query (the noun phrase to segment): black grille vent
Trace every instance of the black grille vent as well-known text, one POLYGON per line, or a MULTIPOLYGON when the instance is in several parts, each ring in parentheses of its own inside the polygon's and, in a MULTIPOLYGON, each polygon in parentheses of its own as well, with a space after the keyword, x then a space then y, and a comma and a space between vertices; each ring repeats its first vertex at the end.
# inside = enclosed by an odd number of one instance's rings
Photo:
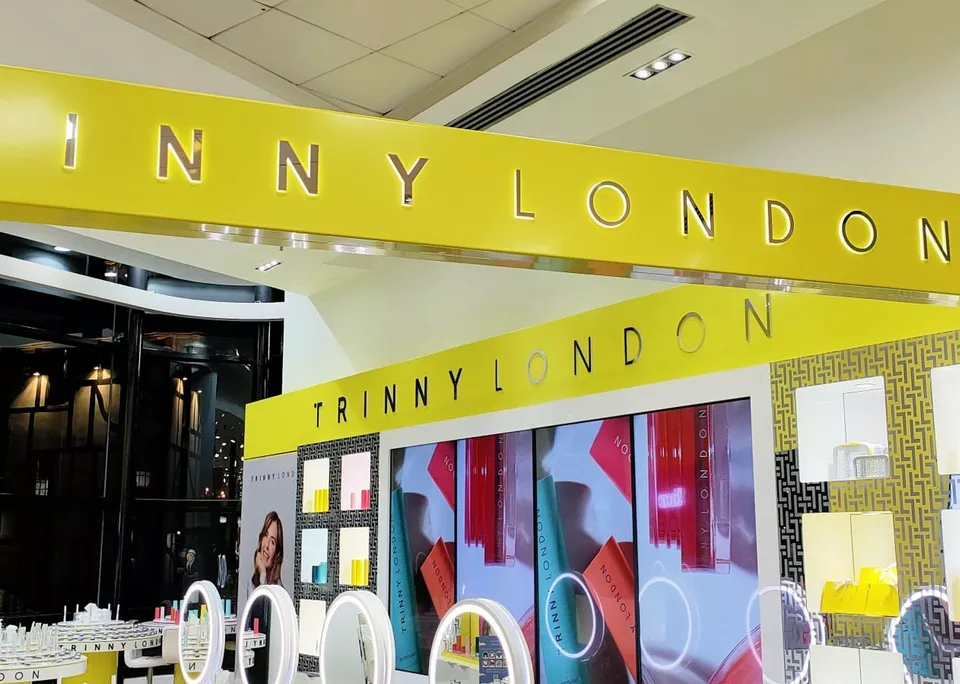
POLYGON ((654 6, 616 29, 562 60, 532 75, 451 122, 449 126, 462 129, 485 130, 545 97, 644 44, 674 29, 693 17, 662 6, 654 6))

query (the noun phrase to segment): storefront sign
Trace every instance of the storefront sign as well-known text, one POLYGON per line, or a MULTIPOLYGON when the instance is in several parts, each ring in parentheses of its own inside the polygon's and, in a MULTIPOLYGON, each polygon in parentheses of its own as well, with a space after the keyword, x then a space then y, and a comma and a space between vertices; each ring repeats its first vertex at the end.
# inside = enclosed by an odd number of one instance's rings
POLYGON ((645 271, 685 277, 716 273, 776 289, 789 281, 960 294, 960 267, 954 264, 949 222, 960 219, 960 197, 950 194, 875 185, 474 132, 265 103, 249 102, 0 66, 0 218, 71 225, 296 244, 316 241, 338 250, 440 255, 451 261, 478 261, 625 275, 645 271))
POLYGON ((247 406, 246 459, 290 451, 304 444, 502 410, 841 349, 960 327, 960 311, 951 308, 789 293, 763 294, 729 288, 685 286, 633 300, 258 402, 247 406))

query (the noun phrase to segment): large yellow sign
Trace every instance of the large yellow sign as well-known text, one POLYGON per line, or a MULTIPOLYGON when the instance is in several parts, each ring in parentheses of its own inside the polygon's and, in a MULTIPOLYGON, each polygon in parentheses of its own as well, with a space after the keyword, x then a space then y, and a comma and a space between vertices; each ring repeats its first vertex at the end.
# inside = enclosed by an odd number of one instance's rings
POLYGON ((303 444, 532 405, 630 387, 959 328, 960 309, 789 293, 766 294, 728 288, 684 286, 284 395, 247 405, 246 458, 289 452, 303 444))
POLYGON ((531 267, 541 257, 569 260, 568 267, 626 275, 635 269, 683 275, 732 273, 758 285, 773 279, 960 294, 960 268, 953 262, 949 222, 960 217, 960 198, 951 194, 866 184, 428 126, 279 105, 242 101, 0 66, 0 218, 144 231, 221 233, 265 240, 368 241, 395 251, 428 250, 455 259, 498 259, 505 255, 526 255, 518 262, 531 267))

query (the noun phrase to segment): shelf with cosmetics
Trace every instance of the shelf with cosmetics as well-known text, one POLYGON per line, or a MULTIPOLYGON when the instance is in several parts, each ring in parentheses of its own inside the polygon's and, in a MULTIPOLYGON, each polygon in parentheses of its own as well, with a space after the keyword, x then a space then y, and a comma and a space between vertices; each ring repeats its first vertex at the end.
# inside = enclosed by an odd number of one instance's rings
POLYGON ((376 575, 378 462, 373 457, 378 448, 377 434, 304 446, 298 450, 299 496, 297 500, 294 599, 299 618, 299 649, 301 670, 315 671, 319 654, 320 631, 331 603, 340 594, 355 589, 376 589, 376 575))

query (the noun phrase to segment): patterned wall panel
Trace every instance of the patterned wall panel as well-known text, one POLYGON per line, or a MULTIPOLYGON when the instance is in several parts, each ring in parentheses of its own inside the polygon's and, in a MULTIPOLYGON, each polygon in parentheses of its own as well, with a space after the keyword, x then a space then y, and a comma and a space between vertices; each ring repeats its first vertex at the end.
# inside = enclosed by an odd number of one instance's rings
MULTIPOLYGON (((340 534, 345 528, 369 528, 369 573, 367 590, 377 593, 377 567, 379 455, 380 437, 377 433, 303 446, 298 449, 297 531, 296 536, 294 601, 299 615, 301 599, 324 600, 328 606, 340 593, 359 588, 339 583, 340 534), (368 510, 341 510, 340 484, 343 460, 362 453, 370 453, 370 506, 368 510), (312 529, 328 529, 328 583, 321 585, 300 582, 303 531, 312 529), (304 479, 304 465, 310 460, 330 458, 329 480, 330 484, 329 512, 324 513, 303 513, 304 479)), ((318 660, 315 656, 300 655, 298 670, 305 672, 318 672, 318 660)))
MULTIPOLYGON (((795 392, 797 388, 842 381, 884 376, 888 431, 892 476, 888 478, 812 485, 829 489, 830 511, 889 511, 893 516, 901 601, 919 588, 945 585, 939 513, 950 505, 950 478, 937 473, 933 425, 930 369, 958 363, 960 356, 960 332, 956 331, 774 363, 771 367, 776 447, 778 454, 778 468, 790 477, 790 461, 779 462, 785 454, 795 453, 797 446, 795 392)), ((954 627, 947 622, 942 605, 934 599, 918 603, 918 620, 924 625, 916 630, 900 630, 910 643, 904 644, 916 681, 940 682, 951 677, 947 643, 931 644, 937 633, 943 641, 954 641, 954 627)), ((837 645, 884 648, 887 619, 832 616, 828 642, 837 645)), ((797 496, 789 499, 792 483, 781 494, 781 516, 782 533, 786 538, 781 545, 784 578, 797 580, 795 561, 801 555, 793 516, 805 513, 806 498, 797 496)))

